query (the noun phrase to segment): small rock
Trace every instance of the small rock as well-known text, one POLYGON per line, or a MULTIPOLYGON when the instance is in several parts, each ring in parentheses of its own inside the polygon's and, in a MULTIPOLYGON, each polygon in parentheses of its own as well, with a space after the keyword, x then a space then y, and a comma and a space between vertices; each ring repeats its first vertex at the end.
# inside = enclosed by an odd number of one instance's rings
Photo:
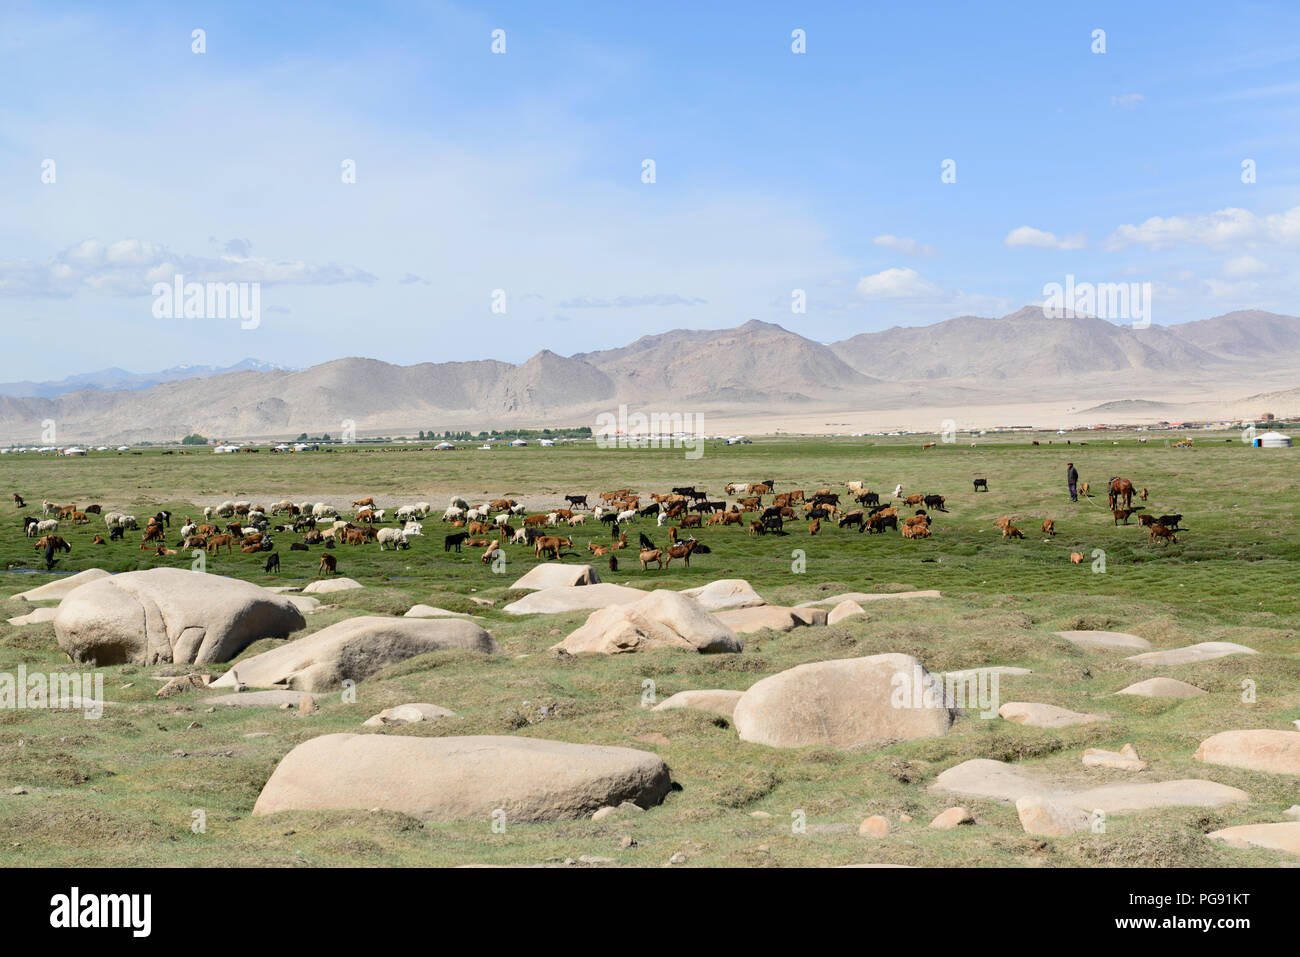
POLYGON ((858 830, 859 835, 866 836, 883 836, 889 834, 890 826, 887 818, 879 815, 873 815, 862 821, 858 830))
POLYGON ((750 812, 750 816, 754 818, 761 819, 767 819, 772 816, 770 813, 762 811, 754 811, 750 812))
POLYGON ((215 713, 215 707, 209 707, 204 710, 204 713, 215 713))
POLYGON ((625 834, 620 837, 619 846, 622 850, 638 846, 637 845, 637 841, 630 835, 625 834))
POLYGON ((300 715, 310 715, 315 713, 318 709, 314 698, 309 694, 303 694, 298 705, 298 711, 300 715))
POLYGON ((606 806, 599 809, 593 813, 591 818, 594 822, 604 820, 619 812, 619 808, 612 806, 606 806))
POLYGON ((625 801, 620 803, 617 810, 627 813, 643 814, 645 810, 633 802, 625 801))
POLYGON ((187 725, 187 730, 201 729, 203 726, 199 722, 195 721, 187 725))
POLYGON ((1287 819, 1293 821, 1300 821, 1300 805, 1293 805, 1285 811, 1284 811, 1282 816, 1287 819))
POLYGON ((182 749, 175 749, 172 753, 173 756, 180 757, 187 757, 187 752, 182 749))
POLYGON ((673 865, 679 865, 687 862, 686 856, 680 852, 678 852, 673 854, 669 860, 669 863, 673 865))
POLYGON ((253 739, 271 736, 270 732, 262 731, 252 732, 244 734, 244 738, 253 739))
POLYGON ((905 823, 909 823, 913 821, 913 819, 911 815, 904 813, 900 813, 899 818, 900 822, 905 823))
POLYGON ((294 706, 286 701, 285 703, 280 704, 279 709, 282 710, 289 710, 294 706))
POLYGON ((1121 752, 1115 752, 1103 749, 1091 748, 1085 750, 1082 757, 1082 762, 1085 766, 1094 767, 1102 767, 1120 770, 1139 772, 1147 769, 1148 764, 1139 758, 1136 751, 1131 744, 1126 744, 1121 752))
POLYGON ((29 792, 24 786, 16 786, 11 788, 9 792, 12 795, 27 795, 29 792))
POLYGON ((578 863, 589 864, 606 864, 615 862, 611 858, 588 855, 583 855, 578 858, 578 863))
POLYGON ((1022 827, 1026 833, 1045 836, 1061 836, 1091 830, 1091 817, 1087 812, 1079 808, 1055 802, 1047 798, 1026 796, 1016 800, 1016 808, 1022 827))
POLYGON ((935 817, 929 826, 938 829, 951 829, 961 825, 974 823, 974 819, 969 810, 962 806, 956 806, 945 810, 935 817))

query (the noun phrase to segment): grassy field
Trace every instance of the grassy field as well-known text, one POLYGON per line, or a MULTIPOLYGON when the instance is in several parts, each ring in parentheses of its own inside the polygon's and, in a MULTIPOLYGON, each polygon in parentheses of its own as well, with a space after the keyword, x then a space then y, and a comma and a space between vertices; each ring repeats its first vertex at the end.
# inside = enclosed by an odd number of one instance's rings
MULTIPOLYGON (((692 483, 720 498, 723 483, 775 478, 778 491, 863 481, 886 497, 894 488, 948 496, 927 541, 828 528, 816 537, 791 524, 789 536, 753 537, 733 526, 696 533, 713 551, 663 571, 640 572, 630 547, 617 574, 595 562, 605 581, 680 589, 720 578, 745 578, 771 602, 789 604, 845 592, 940 588, 943 599, 877 603, 837 626, 751 635, 742 655, 699 656, 667 651, 573 660, 546 653, 586 615, 510 617, 499 610, 534 559, 523 546, 510 546, 504 575, 479 562, 478 552, 444 553, 436 515, 407 552, 381 552, 373 545, 336 549, 340 572, 365 584, 307 620, 310 631, 360 613, 400 614, 417 602, 478 614, 504 649, 498 658, 443 653, 412 659, 360 683, 355 705, 325 694, 315 715, 243 709, 207 714, 196 693, 159 703, 151 676, 185 668, 103 668, 108 706, 101 721, 52 711, 0 710, 0 864, 267 865, 546 863, 593 854, 626 865, 660 866, 677 851, 699 865, 826 865, 871 862, 925 865, 1265 865, 1286 863, 1285 854, 1230 849, 1203 834, 1229 824, 1275 821, 1298 798, 1294 779, 1202 764, 1191 757, 1203 737, 1230 728, 1288 728, 1300 715, 1300 600, 1296 588, 1300 500, 1293 450, 1251 450, 1231 436, 1198 433, 1193 450, 1094 435, 1032 447, 1021 437, 921 448, 922 439, 762 439, 749 446, 710 445, 693 461, 680 450, 601 450, 588 443, 543 449, 443 452, 355 447, 299 455, 97 454, 75 459, 9 455, 0 460, 3 494, 19 491, 38 514, 41 498, 147 515, 165 507, 179 517, 226 499, 325 501, 343 508, 354 498, 373 494, 382 508, 459 494, 473 503, 504 495, 538 507, 562 503, 562 495, 630 486, 644 493, 692 483), (297 743, 319 734, 351 730, 382 708, 410 701, 434 702, 457 716, 383 734, 514 734, 649 749, 663 756, 679 786, 660 807, 624 820, 512 826, 493 834, 489 821, 435 824, 386 813, 289 814, 253 819, 250 808, 277 761, 297 743), (1106 724, 1046 731, 966 714, 942 737, 869 750, 775 749, 740 742, 725 719, 694 711, 652 712, 640 707, 647 678, 660 699, 689 688, 746 688, 761 677, 805 662, 887 652, 913 653, 933 670, 1019 664, 1034 674, 1002 679, 1001 700, 1038 701, 1110 715, 1106 724), (933 795, 925 786, 939 771, 974 756, 1016 760, 1092 784, 1126 779, 1125 773, 1081 768, 1080 753, 1131 741, 1152 766, 1142 779, 1201 777, 1244 788, 1252 802, 1211 811, 1184 807, 1111 818, 1104 833, 1049 840, 1023 834, 1012 806, 933 795), (1239 641, 1261 654, 1151 670, 1112 654, 1085 652, 1051 634, 1071 628, 1122 629, 1165 649, 1207 640, 1239 641), (1149 510, 1184 514, 1178 545, 1151 546, 1137 525, 1115 527, 1103 495, 1070 503, 1063 481, 1067 460, 1098 490, 1117 473, 1150 490, 1149 510), (1108 695, 1155 673, 1181 678, 1213 693, 1190 702, 1108 695), (948 832, 925 828, 933 815, 957 802, 970 807, 980 824, 948 832), (857 822, 876 812, 891 817, 895 830, 882 840, 858 837, 857 822), (992 522, 1013 515, 1026 540, 1003 542, 992 522), (1257 684, 1254 703, 1241 701, 1245 678, 1257 684), (1057 520, 1055 539, 1037 532, 1046 517, 1057 520), (207 817, 203 834, 191 830, 195 810, 207 817), (972 492, 973 477, 987 477, 989 493, 972 492), (797 811, 807 819, 806 833, 791 833, 797 811), (1094 572, 1094 549, 1104 552, 1105 572, 1094 572), (479 609, 469 595, 496 601, 479 609)), ((160 558, 138 549, 139 532, 106 547, 89 544, 103 523, 60 530, 74 546, 57 570, 190 567, 189 554, 160 558)), ((0 625, 0 672, 71 669, 49 625, 0 625)), ((313 579, 320 551, 291 552, 280 534, 281 574, 263 574, 263 555, 211 556, 206 570, 269 585, 302 585, 313 579)), ((13 508, 0 530, 6 596, 51 580, 13 508)), ((599 525, 572 529, 576 552, 610 537, 599 525)), ((667 533, 646 519, 629 528, 662 543, 667 533)), ((27 603, 6 599, 4 619, 31 610, 27 603)))

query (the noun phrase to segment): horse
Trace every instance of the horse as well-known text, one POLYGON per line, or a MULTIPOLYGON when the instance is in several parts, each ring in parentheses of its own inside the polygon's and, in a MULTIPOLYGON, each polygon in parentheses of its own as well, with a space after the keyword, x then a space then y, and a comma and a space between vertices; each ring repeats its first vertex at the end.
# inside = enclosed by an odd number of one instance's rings
POLYGON ((1128 479, 1117 477, 1111 477, 1108 487, 1108 494, 1110 509, 1115 509, 1118 502, 1122 500, 1124 509, 1131 508, 1131 503, 1134 492, 1133 483, 1128 479))

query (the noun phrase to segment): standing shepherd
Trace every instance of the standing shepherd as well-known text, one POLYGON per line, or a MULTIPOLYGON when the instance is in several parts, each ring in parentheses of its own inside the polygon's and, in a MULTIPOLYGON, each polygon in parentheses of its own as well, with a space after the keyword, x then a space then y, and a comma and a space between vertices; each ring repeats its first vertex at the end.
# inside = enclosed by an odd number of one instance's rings
POLYGON ((1071 501, 1077 502, 1078 498, 1077 494, 1077 490, 1079 475, 1072 462, 1067 463, 1067 483, 1071 501))

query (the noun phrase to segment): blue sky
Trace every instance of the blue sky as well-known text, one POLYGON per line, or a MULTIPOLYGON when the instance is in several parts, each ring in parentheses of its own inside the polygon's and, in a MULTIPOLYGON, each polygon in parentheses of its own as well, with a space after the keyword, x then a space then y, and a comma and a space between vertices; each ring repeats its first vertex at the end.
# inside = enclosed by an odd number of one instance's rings
POLYGON ((1166 325, 1250 307, 1296 314, 1300 229, 1300 6, 1286 3, 1000 4, 735 4, 401 3, 43 4, 7 3, 0 12, 0 299, 9 348, 0 359, 0 380, 57 378, 114 364, 142 372, 183 362, 225 364, 250 356, 297 367, 352 354, 406 363, 490 357, 519 362, 543 347, 570 355, 674 328, 720 328, 762 318, 821 341, 964 314, 998 315, 1041 298, 1049 281, 1152 282, 1154 322, 1166 325), (228 319, 155 319, 153 281, 180 273, 192 281, 260 281, 262 320, 254 330, 228 319), (807 312, 792 312, 792 290, 806 290, 807 312), (793 30, 806 31, 806 54, 791 52, 793 30), (356 161, 356 183, 341 183, 341 163, 356 161), (206 53, 192 53, 193 29, 205 30, 206 53), (642 160, 654 159, 656 182, 642 183, 642 160), (942 162, 956 162, 956 183, 941 182, 942 162), (506 53, 491 53, 495 29, 505 30, 506 53), (505 290, 506 313, 490 311, 496 289, 505 290), (1244 160, 1255 161, 1256 182, 1242 183, 1244 160), (1092 53, 1096 29, 1105 30, 1106 53, 1092 53))

